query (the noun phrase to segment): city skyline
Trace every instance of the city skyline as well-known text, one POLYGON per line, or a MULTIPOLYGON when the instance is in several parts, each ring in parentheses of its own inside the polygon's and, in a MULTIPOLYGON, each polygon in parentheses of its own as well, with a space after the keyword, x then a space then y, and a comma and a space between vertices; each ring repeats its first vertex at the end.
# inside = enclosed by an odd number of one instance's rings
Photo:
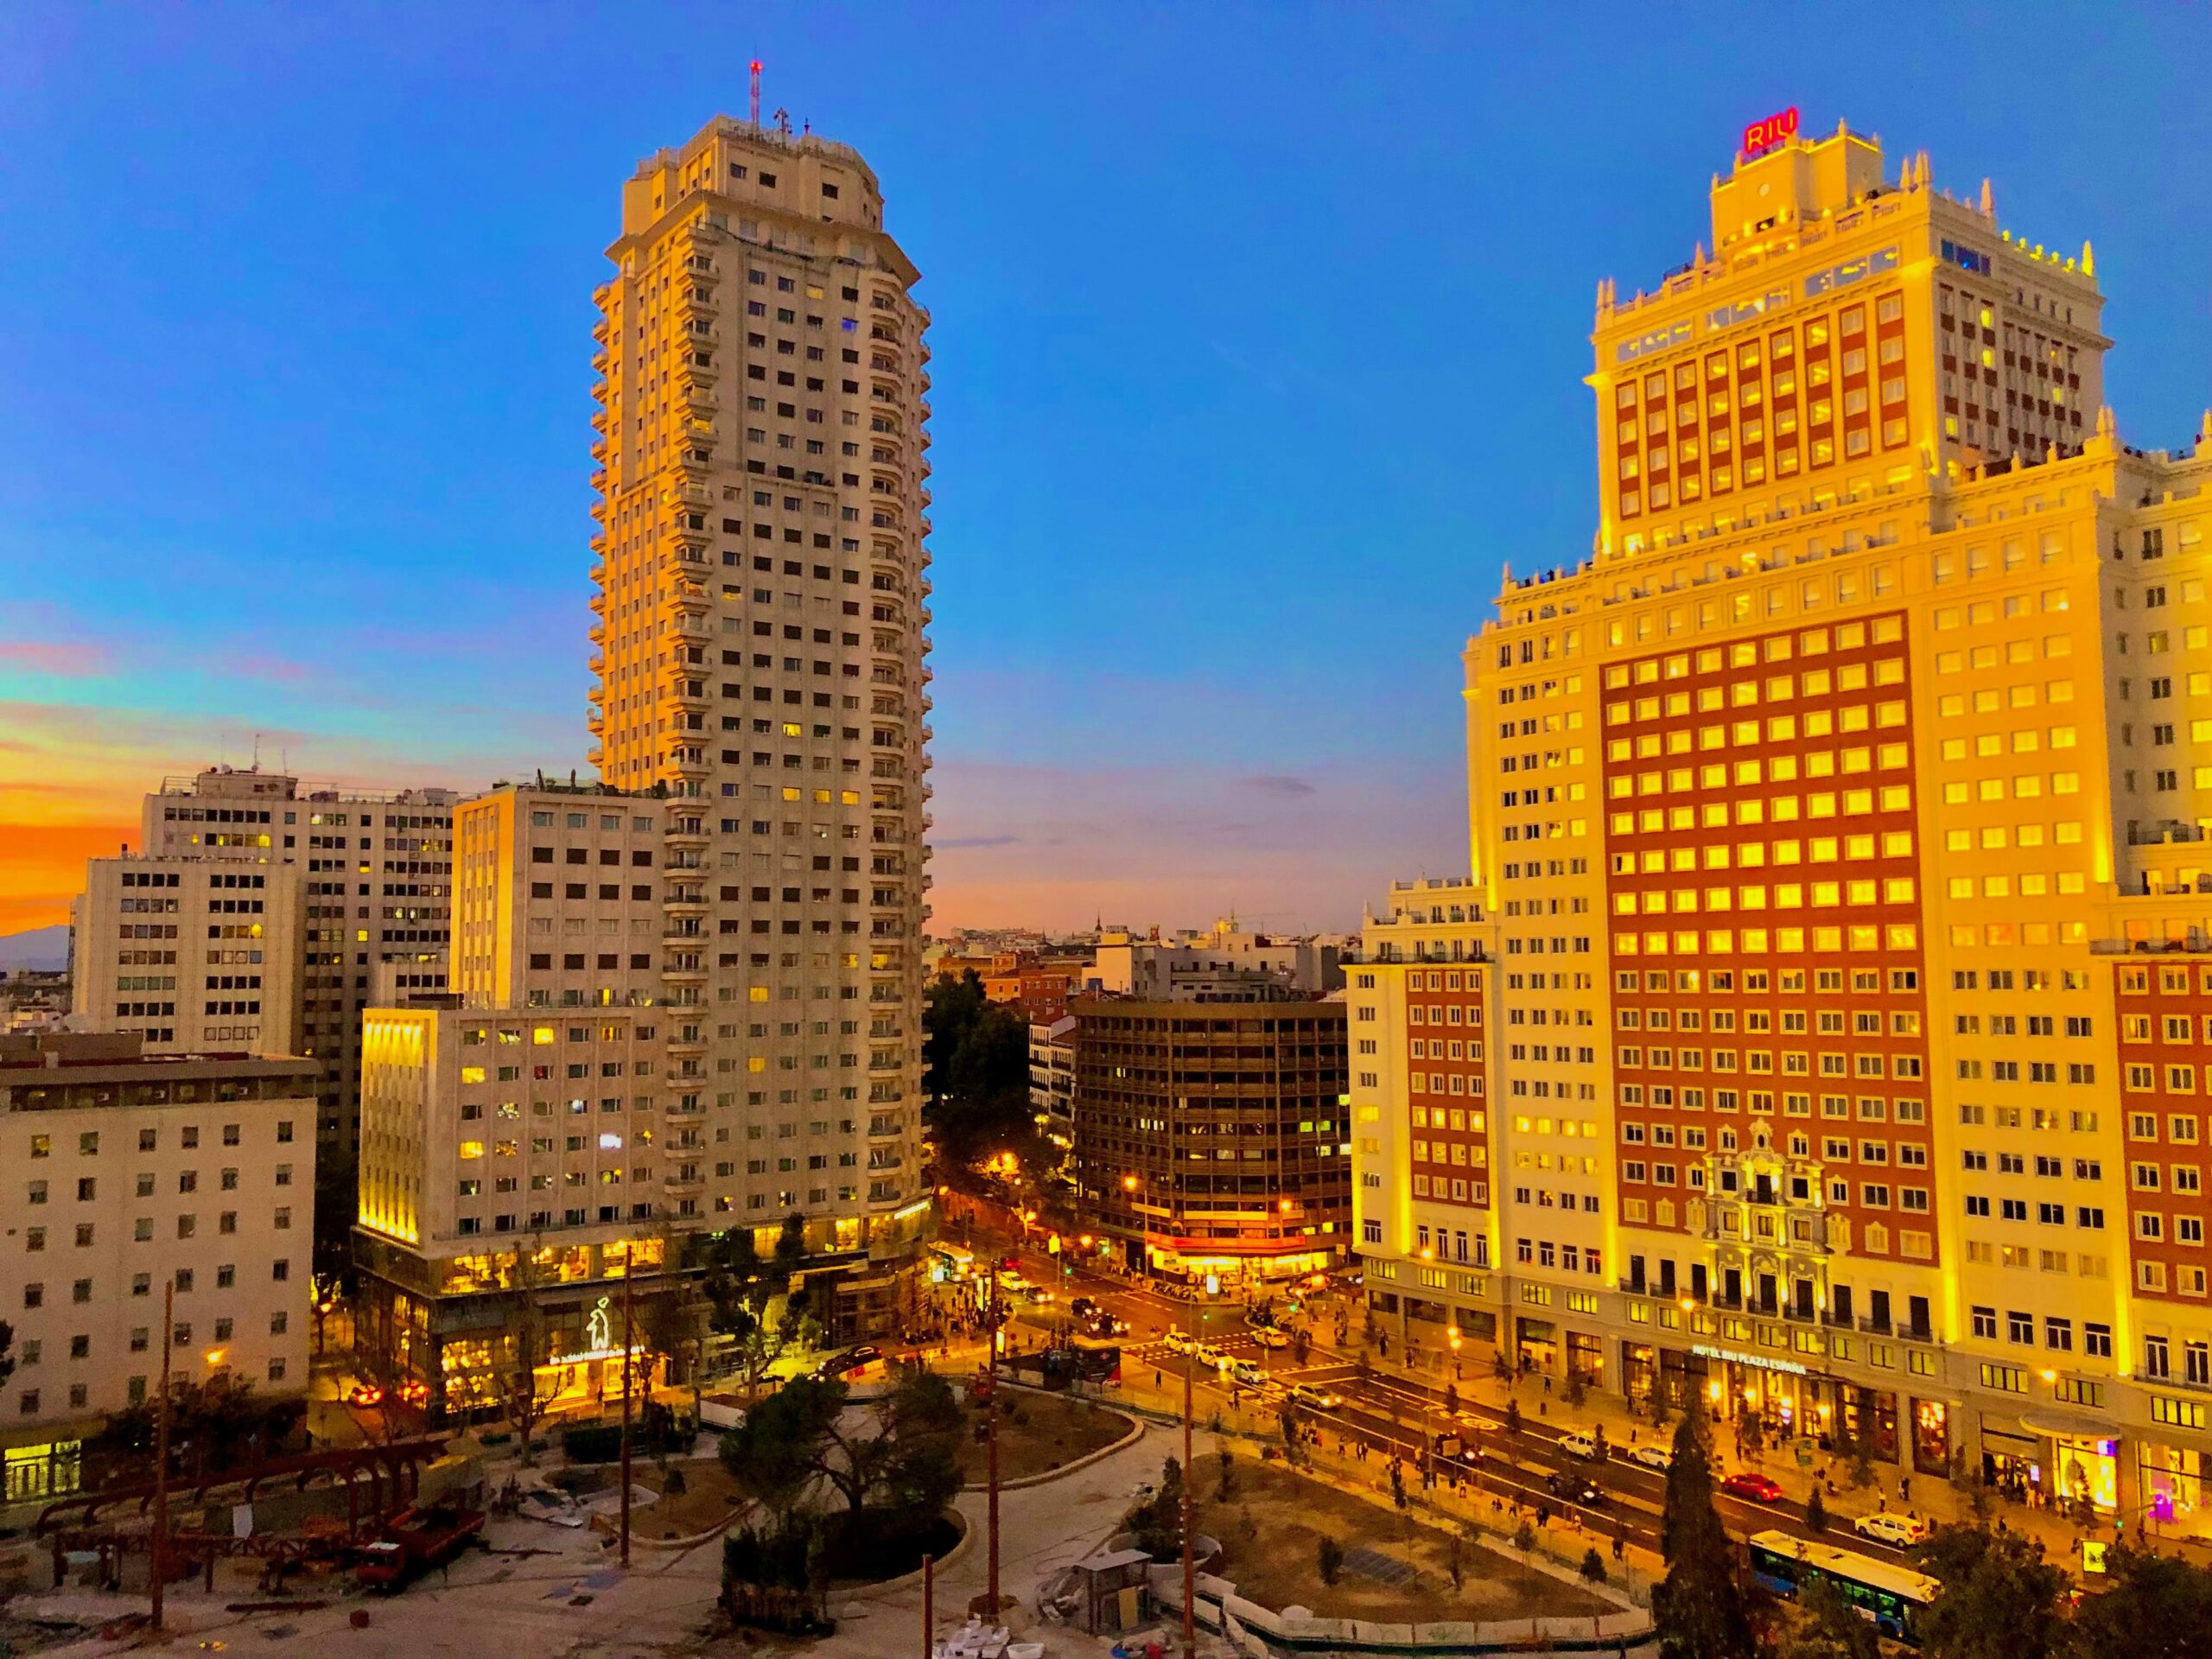
POLYGON ((870 155, 936 316, 938 602, 934 926, 1196 920, 1232 908, 1262 926, 1346 926, 1388 874, 1464 870, 1454 663, 1490 610, 1498 570, 1573 563, 1588 547, 1590 403, 1579 380, 1595 282, 1646 287, 1687 258, 1702 221, 1691 180, 1724 166, 1745 122, 1790 104, 1816 129, 1847 117, 1963 194, 1991 175, 2007 223, 2094 244, 2114 338, 2107 396, 2131 443, 2185 443, 2202 400, 2204 225, 2173 194, 2203 134, 2141 22, 2053 64, 2033 41, 1995 41, 2078 119, 2028 124, 2000 103, 1961 110, 1943 66, 1982 46, 1968 22, 1932 22, 1924 67, 1769 67, 1761 43, 1708 28, 1653 47, 1583 49, 1522 19, 1503 29, 1195 24, 1128 34, 1063 19, 994 39, 973 11, 936 31, 888 11, 867 18, 914 67, 875 86, 832 78, 835 40, 770 12, 619 111, 573 111, 561 88, 607 69, 581 12, 529 37, 494 23, 436 49, 397 13, 376 41, 262 17, 238 25, 238 70, 171 24, 16 25, 3 131, 24 166, 0 199, 64 255, 0 273, 23 334, 0 406, 10 598, 0 601, 0 934, 61 921, 89 856, 130 838, 138 798, 160 776, 252 759, 365 787, 488 785, 584 765, 586 678, 568 645, 587 620, 589 291, 617 226, 600 181, 717 111, 742 115, 746 57, 767 60, 767 103, 870 155), (1696 64, 1701 73, 1631 144, 1542 92, 1696 64), (994 86, 988 118, 944 119, 961 66, 994 86), (1209 50, 1233 35, 1252 73, 1198 91, 1209 50), (1197 249, 1212 279, 1157 281, 1170 247, 1197 249), (1465 393, 1486 381, 1526 388, 1507 422, 1465 393), (1370 489, 1284 491, 1325 462, 1370 489), (2149 164, 2129 170, 2075 130, 2121 135, 2149 164), (479 88, 440 67, 458 56, 499 64, 479 88), (1240 191, 1202 188, 1209 152, 1240 191))

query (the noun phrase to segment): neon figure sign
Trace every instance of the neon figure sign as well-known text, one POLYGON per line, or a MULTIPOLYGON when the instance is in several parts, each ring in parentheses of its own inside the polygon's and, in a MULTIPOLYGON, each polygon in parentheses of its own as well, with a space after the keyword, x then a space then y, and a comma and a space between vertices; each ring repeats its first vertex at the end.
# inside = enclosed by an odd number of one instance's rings
POLYGON ((1799 130, 1799 111, 1795 105, 1747 125, 1743 132, 1742 147, 1746 156, 1752 156, 1795 137, 1799 130))

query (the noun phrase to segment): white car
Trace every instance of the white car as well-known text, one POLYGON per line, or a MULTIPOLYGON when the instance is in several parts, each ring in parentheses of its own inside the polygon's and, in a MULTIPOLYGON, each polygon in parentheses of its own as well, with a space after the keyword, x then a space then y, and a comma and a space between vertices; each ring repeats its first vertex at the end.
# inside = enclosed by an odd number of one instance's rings
POLYGON ((1637 1445, 1630 1448, 1625 1455, 1628 1461, 1664 1473, 1671 1465, 1671 1450, 1667 1446, 1655 1442, 1637 1445))
POLYGON ((1249 1335, 1258 1346, 1272 1350, 1281 1350, 1289 1347, 1291 1338, 1275 1327, 1253 1327, 1249 1335))
POLYGON ((1916 1517, 1885 1511, 1878 1511, 1854 1518, 1853 1527, 1860 1535, 1899 1547, 1916 1543, 1925 1536, 1928 1530, 1927 1524, 1916 1517))
POLYGON ((1230 1374, 1239 1385, 1255 1389, 1267 1387, 1270 1379, 1262 1368, 1248 1361, 1237 1360, 1230 1366, 1230 1374))
POLYGON ((1195 1339, 1190 1335, 1177 1329, 1170 1329, 1162 1338, 1163 1344, 1169 1352, 1180 1355, 1191 1353, 1196 1345, 1195 1339))
POLYGON ((1298 1384, 1290 1390, 1290 1398, 1299 1406, 1316 1411, 1335 1411, 1342 1408, 1344 1402, 1341 1396, 1325 1389, 1307 1384, 1298 1384))
POLYGON ((1202 1343, 1195 1345, 1191 1351, 1194 1358, 1199 1363, 1217 1371, 1224 1370, 1230 1363, 1229 1357, 1211 1344, 1202 1343))
POLYGON ((1573 1430, 1560 1434, 1555 1443, 1558 1450, 1565 1455, 1583 1459, 1594 1459, 1598 1454, 1597 1444, 1593 1436, 1586 1431, 1573 1430))

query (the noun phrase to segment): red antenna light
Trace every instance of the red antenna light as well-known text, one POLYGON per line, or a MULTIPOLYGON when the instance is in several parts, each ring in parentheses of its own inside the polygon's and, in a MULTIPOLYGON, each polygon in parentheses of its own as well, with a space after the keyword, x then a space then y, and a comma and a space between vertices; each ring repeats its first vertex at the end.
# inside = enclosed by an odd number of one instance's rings
POLYGON ((750 122, 757 128, 760 118, 760 77, 763 66, 761 61, 756 59, 750 62, 751 91, 750 97, 750 122))

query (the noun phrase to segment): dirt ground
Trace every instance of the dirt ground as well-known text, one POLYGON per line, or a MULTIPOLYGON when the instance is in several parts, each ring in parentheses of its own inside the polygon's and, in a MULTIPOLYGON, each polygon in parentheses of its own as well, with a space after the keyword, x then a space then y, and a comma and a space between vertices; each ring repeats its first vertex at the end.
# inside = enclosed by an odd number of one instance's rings
MULTIPOLYGON (((1071 1396, 1007 1389, 1002 1391, 999 1430, 1000 1478, 1002 1482, 1041 1474, 1119 1440, 1131 1429, 1130 1419, 1071 1396)), ((960 1449, 961 1467, 969 1487, 982 1486, 986 1479, 987 1447, 975 1439, 972 1431, 963 1435, 960 1449)), ((963 1414, 971 1425, 980 1425, 984 1418, 972 1408, 963 1414)))
POLYGON ((683 1471, 685 1491, 672 1496, 663 1491, 664 1478, 658 1465, 646 1462, 633 1469, 633 1483, 663 1493, 658 1501, 634 1512, 632 1524, 637 1535, 653 1538, 693 1537, 711 1529, 727 1516, 742 1510, 747 1501, 741 1489, 715 1459, 673 1459, 669 1467, 683 1471))
POLYGON ((1247 1454, 1232 1459, 1232 1496, 1225 1503, 1218 1500, 1219 1459, 1204 1454, 1196 1459, 1197 1529, 1221 1540, 1226 1554, 1218 1573, 1236 1585, 1238 1594, 1274 1609, 1303 1605, 1322 1618, 1354 1618, 1385 1623, 1505 1619, 1614 1612, 1614 1605, 1471 1541, 1462 1544, 1463 1588, 1454 1593, 1446 1567, 1446 1535, 1388 1509, 1247 1454), (1318 1568, 1318 1542, 1325 1533, 1348 1553, 1363 1546, 1414 1566, 1419 1578, 1395 1587, 1344 1567, 1333 1586, 1323 1584, 1318 1568))

